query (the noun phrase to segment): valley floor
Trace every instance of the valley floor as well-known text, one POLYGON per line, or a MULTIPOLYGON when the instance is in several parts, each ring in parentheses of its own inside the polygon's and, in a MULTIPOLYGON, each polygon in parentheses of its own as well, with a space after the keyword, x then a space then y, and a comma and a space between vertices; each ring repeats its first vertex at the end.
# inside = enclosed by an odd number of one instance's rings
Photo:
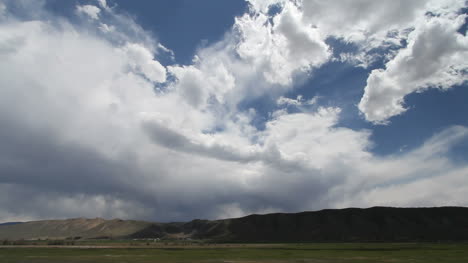
POLYGON ((176 262, 245 263, 258 263, 263 262, 282 263, 291 262, 314 263, 343 262, 347 263, 362 262, 376 263, 380 262, 443 263, 452 263, 468 262, 468 243, 444 243, 440 244, 432 243, 356 243, 286 244, 200 244, 178 243, 120 242, 112 243, 84 243, 71 246, 50 245, 44 244, 13 246, 0 246, 0 263, 17 263, 21 262, 36 263, 62 262, 79 263, 105 262, 136 263, 176 262))

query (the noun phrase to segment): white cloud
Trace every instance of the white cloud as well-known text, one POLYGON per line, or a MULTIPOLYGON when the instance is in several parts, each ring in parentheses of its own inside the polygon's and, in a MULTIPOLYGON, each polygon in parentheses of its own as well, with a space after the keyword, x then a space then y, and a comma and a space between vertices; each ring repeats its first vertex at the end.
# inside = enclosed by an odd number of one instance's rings
POLYGON ((252 62, 261 69, 266 80, 272 84, 291 85, 293 81, 294 74, 299 72, 306 73, 312 68, 317 67, 326 62, 330 55, 328 47, 320 33, 309 24, 303 23, 302 14, 294 4, 285 4, 282 12, 273 18, 273 25, 269 21, 269 17, 265 14, 261 13, 247 14, 240 18, 236 19, 235 27, 240 33, 242 40, 237 47, 237 51, 242 58, 252 62))
POLYGON ((240 102, 267 94, 279 94, 292 88, 296 78, 310 73, 327 61, 330 57, 331 53, 320 33, 309 24, 304 23, 299 8, 292 4, 286 4, 282 12, 272 18, 265 14, 254 10, 236 19, 232 29, 222 41, 199 51, 195 57, 193 65, 187 66, 174 65, 167 69, 178 81, 170 87, 183 93, 182 98, 195 108, 204 107, 223 107, 226 116, 233 112, 240 102))
POLYGON ((157 48, 170 55, 170 57, 173 61, 175 59, 175 55, 173 51, 170 49, 169 49, 161 44, 162 43, 158 43, 157 48))
POLYGON ((110 26, 104 23, 101 23, 101 25, 99 27, 100 30, 105 33, 111 32, 115 30, 115 27, 114 26, 110 26))
POLYGON ((151 52, 143 46, 139 44, 134 43, 130 43, 122 48, 122 52, 128 57, 129 65, 135 72, 143 74, 145 77, 154 82, 165 82, 166 78, 166 70, 158 61, 154 60, 151 52))
POLYGON ((108 8, 107 1, 105 0, 97 0, 98 3, 100 7, 105 8, 105 9, 108 8))
POLYGON ((419 0, 412 1, 396 0, 373 1, 371 0, 347 0, 327 2, 313 0, 302 2, 306 19, 328 34, 339 37, 343 37, 348 40, 353 41, 359 41, 369 37, 384 37, 388 31, 394 30, 398 30, 412 26, 415 18, 424 14, 427 1, 419 0))
MULTIPOLYGON (((338 58, 334 58, 335 61, 338 61, 351 64, 365 69, 370 67, 374 62, 382 56, 377 53, 375 54, 368 54, 365 52, 360 52, 358 53, 340 53, 338 58)), ((392 55, 391 53, 390 56, 392 55)))
POLYGON ((102 10, 98 7, 93 5, 79 5, 76 7, 76 11, 77 13, 86 15, 90 18, 96 20, 100 19, 99 18, 99 15, 101 11, 102 10))
POLYGON ((364 94, 358 108, 364 113, 367 120, 377 123, 386 123, 390 117, 401 114, 406 110, 404 106, 404 96, 414 92, 421 92, 426 89, 433 88, 448 89, 455 85, 459 85, 467 80, 465 72, 468 68, 468 64, 465 60, 468 54, 468 38, 458 33, 458 28, 464 23, 465 17, 461 16, 456 20, 441 18, 430 18, 425 25, 419 27, 409 35, 407 47, 399 51, 396 57, 386 64, 386 69, 373 70, 368 79, 364 94))
POLYGON ((201 67, 193 66, 174 66, 168 68, 169 72, 175 76, 178 80, 174 88, 180 91, 181 99, 185 100, 194 107, 198 107, 203 104, 205 107, 210 96, 214 96, 219 103, 224 103, 224 95, 235 87, 235 78, 225 67, 225 65, 216 61, 209 61, 199 66, 201 67))
POLYGON ((344 158, 348 158, 365 159, 368 154, 366 150, 369 146, 368 138, 369 134, 365 131, 361 132, 355 132, 349 129, 339 128, 332 128, 338 121, 339 114, 341 110, 338 108, 319 108, 316 112, 310 113, 285 114, 267 123, 267 128, 265 132, 265 148, 277 148, 285 160, 292 160, 305 163, 303 164, 316 169, 324 169, 330 164, 333 166, 337 160, 344 161, 344 158), (354 156, 350 155, 352 151, 356 154, 354 156))
MULTIPOLYGON (((466 2, 462 0, 430 1, 419 1, 388 0, 382 1, 362 0, 324 1, 278 1, 250 0, 251 6, 261 14, 254 17, 262 24, 268 23, 268 11, 271 6, 280 7, 280 13, 273 18, 275 24, 272 28, 286 28, 282 32, 289 43, 308 43, 305 39, 299 40, 302 32, 310 32, 301 36, 312 37, 325 48, 324 40, 329 36, 353 44, 358 48, 356 52, 339 54, 335 60, 345 61, 365 68, 370 66, 380 56, 390 60, 386 65, 386 69, 376 69, 369 77, 359 108, 367 120, 377 124, 388 123, 388 118, 405 112, 404 97, 412 92, 421 92, 430 87, 446 89, 461 84, 466 80, 465 73, 467 66, 463 59, 466 55, 467 42, 466 37, 457 32, 465 20, 465 15, 460 13, 460 9, 466 6, 466 2), (381 48, 389 53, 378 56, 371 51, 381 48), (404 42, 409 43, 403 49, 404 42)), ((288 65, 275 57, 281 57, 274 53, 268 55, 281 70, 264 71, 282 84, 289 82, 292 70, 287 70, 288 65)), ((274 39, 273 34, 260 33, 256 30, 251 34, 257 36, 256 45, 249 45, 257 48, 247 49, 253 57, 269 50, 260 40, 267 39, 274 39)), ((307 54, 316 58, 321 56, 313 53, 319 49, 304 45, 304 52, 299 52, 297 56, 283 56, 288 61, 294 61, 296 65, 301 65, 300 58, 307 54)), ((274 49, 287 53, 289 49, 278 45, 274 49)), ((289 50, 302 50, 300 46, 292 45, 289 50)), ((328 56, 323 56, 323 60, 316 61, 327 61, 328 56)), ((249 23, 248 28, 256 28, 249 23)))
POLYGON ((277 104, 281 106, 284 105, 291 105, 295 106, 312 105, 317 103, 318 97, 316 96, 309 100, 305 100, 302 95, 298 95, 296 99, 292 99, 281 96, 277 101, 277 104))

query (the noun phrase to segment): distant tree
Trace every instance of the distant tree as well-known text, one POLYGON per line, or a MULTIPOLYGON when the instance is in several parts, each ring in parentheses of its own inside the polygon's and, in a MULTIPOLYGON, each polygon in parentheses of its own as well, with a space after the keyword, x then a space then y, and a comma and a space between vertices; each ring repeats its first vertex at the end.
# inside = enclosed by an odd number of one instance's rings
POLYGON ((64 240, 51 240, 46 244, 51 245, 64 245, 66 244, 64 240))

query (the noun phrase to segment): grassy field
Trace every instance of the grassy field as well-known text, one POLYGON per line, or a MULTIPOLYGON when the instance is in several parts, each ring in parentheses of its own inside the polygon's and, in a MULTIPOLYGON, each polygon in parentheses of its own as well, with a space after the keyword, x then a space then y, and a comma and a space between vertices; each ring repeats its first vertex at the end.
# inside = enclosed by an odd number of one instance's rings
POLYGON ((79 263, 102 262, 136 263, 165 262, 240 262, 250 263, 265 262, 309 262, 313 263, 342 262, 374 262, 449 263, 455 263, 468 262, 468 244, 446 244, 412 243, 394 244, 384 243, 362 244, 257 244, 205 244, 201 245, 172 244, 120 243, 87 246, 91 244, 80 244, 80 246, 0 246, 0 263, 35 263, 62 262, 79 263))

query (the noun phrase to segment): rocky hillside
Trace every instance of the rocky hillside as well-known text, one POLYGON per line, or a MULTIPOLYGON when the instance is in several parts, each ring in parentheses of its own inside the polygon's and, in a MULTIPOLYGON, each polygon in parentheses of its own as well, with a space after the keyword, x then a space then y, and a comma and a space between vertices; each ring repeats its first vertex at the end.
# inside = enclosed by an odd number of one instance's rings
POLYGON ((281 213, 262 215, 252 215, 240 218, 210 221, 206 220, 195 220, 185 223, 155 223, 140 221, 124 220, 80 219, 37 221, 11 225, 0 226, 0 239, 63 238, 75 237, 88 238, 152 238, 175 239, 187 238, 196 239, 206 239, 224 242, 349 242, 402 241, 468 241, 468 208, 456 207, 424 208, 402 208, 374 207, 366 209, 351 208, 334 210, 330 209, 313 212, 306 212, 291 214, 281 213))

